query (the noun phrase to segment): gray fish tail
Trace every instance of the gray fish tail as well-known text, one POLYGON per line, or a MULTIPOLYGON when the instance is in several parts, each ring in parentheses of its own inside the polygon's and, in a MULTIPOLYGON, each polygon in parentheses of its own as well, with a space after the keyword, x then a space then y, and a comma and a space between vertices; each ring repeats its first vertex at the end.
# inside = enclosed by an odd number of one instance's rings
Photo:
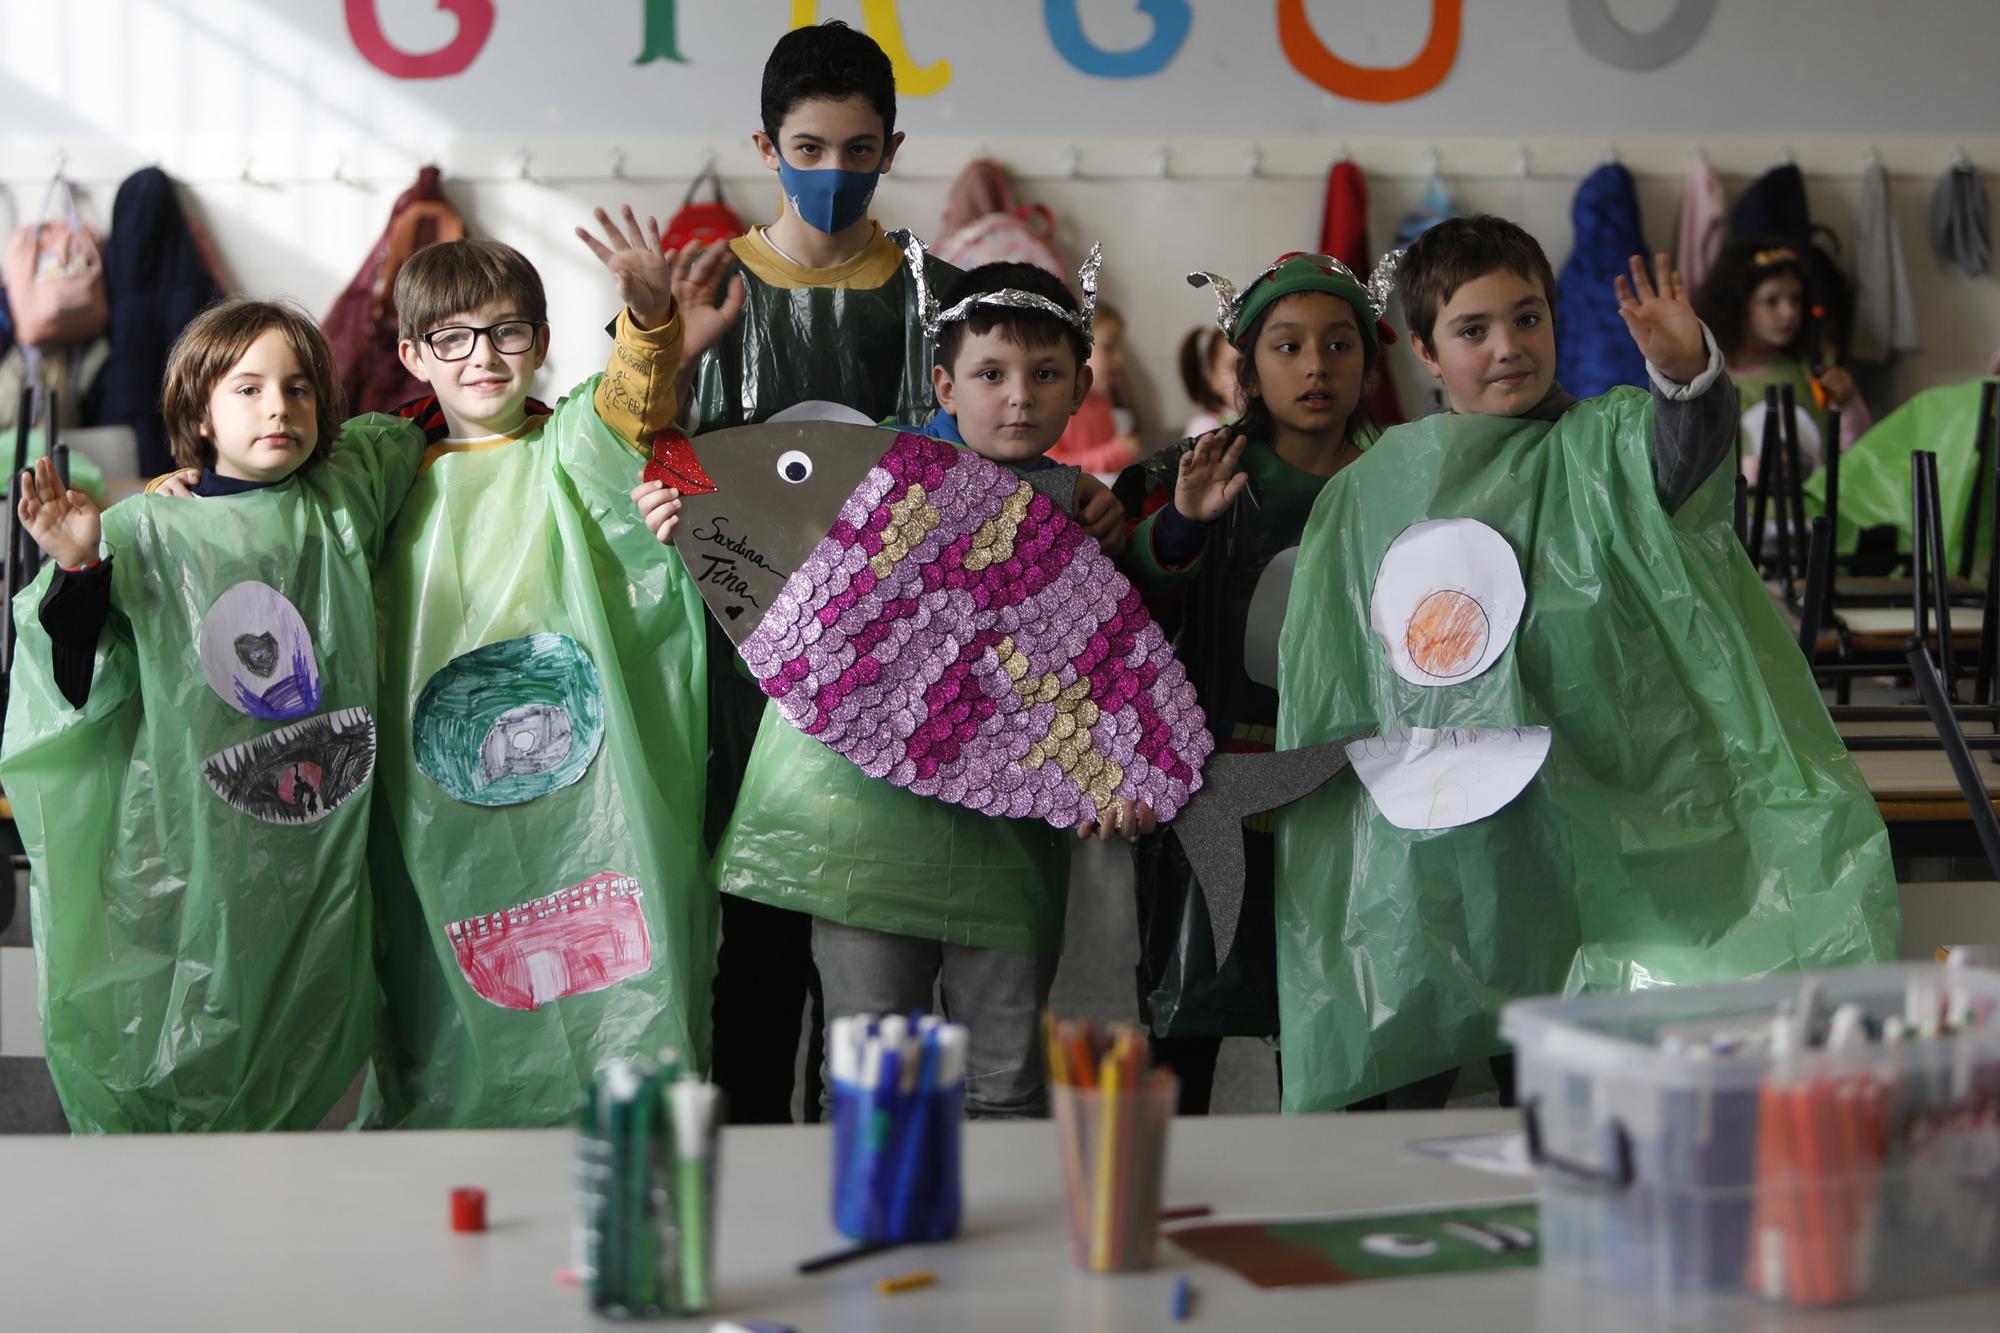
POLYGON ((1242 908, 1246 871, 1241 824, 1244 817, 1279 809, 1315 791, 1348 765, 1346 746, 1366 733, 1303 749, 1273 752, 1212 754, 1203 771, 1203 787, 1170 824, 1179 839, 1202 890, 1211 924, 1216 968, 1220 968, 1233 947, 1242 908))

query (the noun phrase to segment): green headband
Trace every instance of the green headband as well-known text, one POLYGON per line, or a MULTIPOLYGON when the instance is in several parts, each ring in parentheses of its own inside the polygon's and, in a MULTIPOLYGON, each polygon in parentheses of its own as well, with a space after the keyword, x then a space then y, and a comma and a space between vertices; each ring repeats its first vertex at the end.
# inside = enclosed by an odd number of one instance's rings
POLYGON ((1366 284, 1341 262, 1329 256, 1296 252, 1280 257, 1239 295, 1228 279, 1204 271, 1187 275, 1190 286, 1213 286, 1218 300, 1217 323, 1230 342, 1241 350, 1241 337, 1270 305, 1288 295, 1304 292, 1324 292, 1346 301, 1354 310, 1364 337, 1372 346, 1394 341, 1394 333, 1381 323, 1402 252, 1394 250, 1382 258, 1366 284))

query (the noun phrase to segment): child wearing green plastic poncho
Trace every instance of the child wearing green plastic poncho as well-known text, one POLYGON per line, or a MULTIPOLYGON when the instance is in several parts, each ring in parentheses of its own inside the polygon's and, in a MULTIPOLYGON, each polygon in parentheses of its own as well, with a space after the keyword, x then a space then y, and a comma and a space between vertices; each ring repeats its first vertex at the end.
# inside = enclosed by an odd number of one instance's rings
POLYGON ((163 415, 177 460, 196 471, 191 500, 140 495, 100 515, 85 494, 62 487, 46 460, 25 477, 19 519, 53 562, 15 602, 20 632, 0 772, 33 867, 31 903, 46 1051, 56 1088, 75 1131, 312 1129, 347 1090, 374 1040, 379 1009, 364 853, 368 786, 377 758, 376 644, 371 575, 389 517, 414 478, 423 440, 410 424, 376 415, 341 423, 332 353, 311 318, 289 306, 234 300, 206 310, 183 333, 166 367, 163 415))
MULTIPOLYGON (((1032 1117, 1047 1110, 1039 1021, 1060 954, 1070 861, 1067 837, 1042 822, 995 817, 895 787, 797 729, 771 706, 763 716, 731 825, 716 853, 715 877, 722 892, 795 913, 808 922, 829 1021, 854 1014, 928 1011, 938 988, 946 1015, 970 1028, 965 1107, 976 1118, 1032 1117)), ((1002 262, 968 273, 940 318, 933 383, 941 407, 922 430, 1028 476, 1059 468, 1046 455, 1090 387, 1086 315, 1063 281, 1031 265, 1002 262)), ((1128 835, 1152 826, 1149 810, 1121 807, 1118 820, 1077 828, 1077 834, 1128 835)), ((1219 441, 1189 473, 1189 483, 1226 484, 1219 441)), ((1110 554, 1123 544, 1122 524, 1102 543, 1110 554)), ((1226 502, 1189 493, 1192 506, 1226 502)))
MULTIPOLYGON (((931 346, 917 312, 918 292, 905 263, 906 232, 886 233, 868 211, 880 177, 889 173, 905 135, 896 129, 896 92, 892 62, 870 37, 837 20, 791 30, 775 43, 761 75, 760 128, 751 137, 784 196, 778 219, 729 243, 748 293, 741 317, 693 367, 691 433, 758 423, 807 401, 832 402, 857 411, 870 421, 922 421, 931 411, 931 346)), ((801 1016, 814 987, 809 917, 728 894, 721 905, 722 935, 715 982, 716 1082, 724 1088, 732 1122, 789 1122, 801 1016)), ((728 636, 710 629, 710 727, 706 836, 712 849, 731 825, 739 786, 766 702, 753 680, 737 666, 728 636)), ((1119 523, 1116 508, 1103 490, 1086 526, 1099 538, 1119 523)), ((933 257, 925 266, 931 290, 948 291, 960 274, 933 257)), ((817 1058, 808 1061, 806 1116, 817 1118, 817 1058)))
POLYGON ((383 653, 382 781, 370 846, 380 905, 379 954, 386 1006, 370 1119, 393 1126, 550 1125, 571 1115, 598 1062, 674 1049, 694 1068, 706 1062, 715 916, 700 841, 704 671, 701 603, 679 562, 659 548, 677 520, 678 497, 653 481, 638 485, 642 442, 671 420, 682 341, 697 351, 735 314, 740 286, 717 305, 724 252, 662 256, 655 222, 643 233, 628 207, 623 230, 599 210, 605 240, 578 232, 614 277, 623 302, 607 374, 580 386, 550 412, 532 412, 528 387, 549 346, 543 287, 532 265, 510 246, 478 239, 422 248, 400 270, 395 291, 404 365, 432 387, 448 436, 432 446, 389 539, 377 586, 383 653))
POLYGON ((1525 231, 1494 217, 1440 223, 1411 246, 1398 276, 1415 351, 1443 386, 1451 412, 1392 429, 1322 492, 1306 528, 1280 643, 1280 749, 1349 737, 1354 770, 1279 814, 1277 922, 1285 1109, 1328 1110, 1394 1090, 1419 1103, 1442 1101, 1456 1066, 1500 1051, 1495 1013, 1511 996, 1666 985, 1894 958, 1900 930, 1886 831, 1801 659, 1730 529, 1735 400, 1717 349, 1662 255, 1656 291, 1636 256, 1617 293, 1625 323, 1648 361, 1653 385, 1576 402, 1554 383, 1547 258, 1525 231))
POLYGON ((1839 449, 1846 452, 1865 434, 1874 421, 1849 372, 1828 362, 1827 350, 1820 346, 1821 323, 1810 272, 1797 253, 1778 238, 1734 238, 1723 249, 1696 299, 1697 312, 1713 331, 1746 418, 1739 445, 1740 468, 1749 483, 1756 483, 1762 445, 1761 417, 1767 385, 1790 385, 1798 416, 1798 434, 1806 472, 1820 466, 1827 446, 1821 440, 1824 411, 1830 406, 1841 411, 1839 449))
MULTIPOLYGON (((1117 488, 1138 522, 1124 562, 1157 618, 1177 631, 1174 644, 1200 699, 1219 751, 1270 751, 1278 716, 1276 639, 1296 550, 1310 510, 1328 480, 1358 458, 1376 435, 1361 404, 1387 334, 1368 290, 1339 261, 1317 255, 1288 255, 1273 263, 1235 300, 1223 300, 1219 336, 1235 350, 1243 411, 1238 423, 1167 450, 1126 471, 1117 488), (1176 486, 1224 447, 1223 473, 1236 472, 1219 516, 1183 509, 1176 486)), ((1133 849, 1140 946, 1139 1008, 1152 1033, 1155 1059, 1172 1066, 1180 1080, 1180 1113, 1206 1114, 1223 1036, 1274 1037, 1278 1026, 1272 875, 1274 861, 1272 816, 1244 820, 1245 892, 1236 945, 1220 970, 1215 963, 1205 899, 1177 838, 1163 833, 1142 838, 1133 849)))

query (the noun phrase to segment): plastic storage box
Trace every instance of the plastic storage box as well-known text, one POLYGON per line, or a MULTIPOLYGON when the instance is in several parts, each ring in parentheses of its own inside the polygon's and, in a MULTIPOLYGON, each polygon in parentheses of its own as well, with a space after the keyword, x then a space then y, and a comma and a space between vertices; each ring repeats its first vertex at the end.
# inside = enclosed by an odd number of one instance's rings
POLYGON ((1503 1009, 1501 1030, 1519 1052, 1518 1086, 1532 1157, 1540 1167, 1545 1281, 1652 1303, 1654 1317, 1714 1319, 1732 1302, 1769 1301, 1800 1308, 1903 1298, 2000 1283, 2000 973, 1953 967, 1893 966, 1789 976, 1750 982, 1514 1002, 1503 1009))

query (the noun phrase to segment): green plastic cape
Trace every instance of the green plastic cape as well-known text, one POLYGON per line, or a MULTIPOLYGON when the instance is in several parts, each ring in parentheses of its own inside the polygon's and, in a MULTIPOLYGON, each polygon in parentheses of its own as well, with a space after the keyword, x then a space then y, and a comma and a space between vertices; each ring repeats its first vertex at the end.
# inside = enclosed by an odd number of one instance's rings
MULTIPOLYGON (((266 491, 196 501, 136 496, 104 514, 104 536, 112 558, 112 602, 86 707, 74 710, 56 688, 38 612, 50 569, 15 598, 19 638, 0 772, 33 867, 31 907, 46 1055, 67 1116, 76 1131, 311 1129, 335 1106, 374 1042, 379 1003, 371 950, 372 909, 364 857, 373 751, 350 709, 378 712, 372 572, 386 523, 416 471, 423 440, 408 423, 376 415, 348 422, 330 459, 266 491), (224 593, 247 581, 274 588, 295 609, 318 675, 316 707, 303 696, 286 710, 304 718, 271 721, 241 712, 212 688, 199 658, 205 620, 224 593), (310 823, 275 823, 259 816, 303 811, 308 781, 328 792, 330 812, 310 823), (235 803, 226 802, 203 772, 212 755, 247 745, 223 775, 235 803), (294 725, 305 738, 296 748, 279 744, 294 725)), ((264 634, 295 648, 277 614, 235 625, 255 658, 264 634)))
POLYGON ((1279 814, 1277 916, 1285 1110, 1326 1110, 1501 1050, 1494 1016, 1508 997, 1677 984, 1894 958, 1900 923, 1886 830, 1799 656, 1730 530, 1732 474, 1720 467, 1673 520, 1657 500, 1651 460, 1652 405, 1644 391, 1621 389, 1571 408, 1558 423, 1444 414, 1397 428, 1325 487, 1306 530, 1280 642, 1280 749, 1298 748, 1376 728, 1549 726, 1553 740, 1545 765, 1499 813, 1458 827, 1412 833, 1388 823, 1351 770, 1279 814), (1411 686, 1392 670, 1370 623, 1370 594, 1390 543, 1412 523, 1446 517, 1476 518, 1502 534, 1520 559, 1527 603, 1511 643, 1483 673, 1443 688, 1411 686))
POLYGON ((396 1127, 558 1125, 573 1113, 599 1061, 676 1051, 690 1068, 706 1065, 715 917, 700 841, 705 743, 703 605, 681 566, 646 530, 629 496, 643 460, 596 417, 593 377, 519 438, 496 447, 440 453, 412 490, 385 551, 377 586, 383 650, 382 768, 370 855, 377 885, 386 1034, 375 1066, 381 1121, 396 1127))
MULTIPOLYGON (((875 288, 818 287, 788 288, 771 285, 739 262, 734 268, 747 288, 742 314, 726 335, 697 362, 693 391, 697 433, 759 423, 805 400, 831 401, 859 410, 872 421, 923 421, 932 407, 930 342, 919 318, 916 287, 903 266, 887 283, 875 288)), ((709 766, 708 845, 716 847, 731 823, 733 807, 767 701, 752 678, 734 666, 734 647, 717 627, 707 641, 715 666, 710 676, 709 727, 713 751, 709 766)), ((932 290, 947 300, 960 272, 945 262, 927 257, 926 276, 932 290)), ((897 230, 887 234, 900 250, 908 234, 897 230)))
MULTIPOLYGON (((1919 450, 1935 450, 1947 564, 1956 569, 1977 469, 1976 437, 1983 380, 1923 390, 1880 421, 1842 456, 1836 550, 1854 553, 1861 530, 1884 526, 1896 529, 1898 550, 1909 551, 1911 537, 1911 454, 1919 450)), ((1991 492, 1987 491, 1980 509, 1974 576, 1982 578, 1989 539, 1991 492)), ((1804 482, 1809 514, 1824 514, 1826 478, 1822 471, 1804 482)))
POLYGON ((1073 835, 1040 821, 995 817, 871 778, 855 763, 792 725, 767 700, 729 826, 715 854, 714 878, 721 891, 855 927, 967 946, 1052 956, 1061 952, 1073 835))

